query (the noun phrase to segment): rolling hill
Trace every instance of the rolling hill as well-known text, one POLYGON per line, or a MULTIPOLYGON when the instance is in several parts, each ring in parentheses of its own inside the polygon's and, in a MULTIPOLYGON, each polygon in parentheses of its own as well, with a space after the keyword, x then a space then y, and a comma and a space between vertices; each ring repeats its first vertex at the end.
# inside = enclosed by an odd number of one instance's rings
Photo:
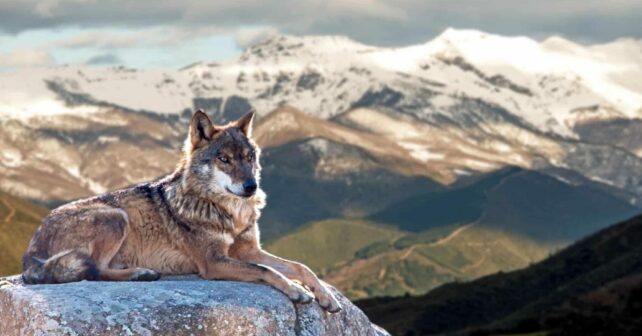
POLYGON ((487 276, 471 282, 447 284, 436 289, 423 296, 398 298, 382 298, 360 301, 359 305, 371 319, 396 335, 467 334, 483 335, 504 334, 522 334, 540 332, 555 335, 583 334, 620 335, 637 335, 642 329, 639 319, 642 271, 642 216, 638 216, 598 232, 568 247, 545 260, 521 270, 487 276))
POLYGON ((313 222, 299 228, 293 232, 277 239, 266 245, 266 249, 277 255, 296 259, 304 263, 322 275, 326 273, 332 268, 339 266, 343 262, 350 260, 365 248, 378 244, 392 242, 404 236, 405 233, 394 228, 371 222, 359 220, 337 219, 313 222))
MULTIPOLYGON (((325 280, 337 286, 354 298, 385 296, 419 295, 445 283, 455 281, 466 281, 497 272, 519 269, 541 260, 557 250, 613 222, 621 220, 639 213, 639 209, 591 184, 573 185, 541 173, 514 168, 509 168, 447 188, 438 188, 393 204, 369 217, 369 223, 359 219, 328 220, 312 222, 270 242, 266 247, 279 255, 306 263, 323 276, 325 280)), ((326 204, 341 207, 336 197, 326 204)), ((300 196, 318 189, 307 191, 303 188, 295 193, 300 196)), ((277 200, 282 195, 276 193, 277 200)))
POLYGON ((40 224, 41 219, 48 213, 48 209, 43 208, 20 199, 0 191, 0 276, 5 276, 22 272, 21 260, 33 233, 40 224))

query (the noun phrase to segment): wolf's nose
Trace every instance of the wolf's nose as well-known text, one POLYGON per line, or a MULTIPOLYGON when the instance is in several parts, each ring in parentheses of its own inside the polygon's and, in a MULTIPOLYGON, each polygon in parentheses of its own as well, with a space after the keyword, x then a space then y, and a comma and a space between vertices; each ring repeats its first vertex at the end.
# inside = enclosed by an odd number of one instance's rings
POLYGON ((254 193, 257 189, 258 186, 257 185, 256 180, 252 179, 247 179, 243 184, 244 191, 247 193, 254 193))

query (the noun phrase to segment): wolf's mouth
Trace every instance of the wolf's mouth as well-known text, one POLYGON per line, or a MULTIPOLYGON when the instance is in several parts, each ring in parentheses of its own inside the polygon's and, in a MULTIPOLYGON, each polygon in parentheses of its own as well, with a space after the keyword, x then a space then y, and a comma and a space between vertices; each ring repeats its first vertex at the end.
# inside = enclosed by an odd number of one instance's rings
POLYGON ((250 193, 238 194, 234 192, 227 187, 226 186, 226 191, 234 195, 239 197, 248 198, 254 195, 256 193, 250 193))

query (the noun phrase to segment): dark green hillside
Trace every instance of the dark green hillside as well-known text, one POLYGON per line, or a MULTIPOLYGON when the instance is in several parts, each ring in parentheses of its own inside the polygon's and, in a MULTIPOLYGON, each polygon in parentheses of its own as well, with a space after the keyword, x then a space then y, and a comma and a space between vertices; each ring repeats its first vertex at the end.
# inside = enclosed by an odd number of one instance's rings
POLYGON ((506 233, 469 224, 444 226, 418 233, 400 231, 393 227, 360 220, 335 219, 309 223, 267 244, 266 248, 277 255, 302 262, 310 267, 327 281, 336 286, 353 299, 389 295, 400 296, 408 293, 419 295, 447 282, 472 279, 502 270, 511 270, 524 267, 547 256, 555 247, 506 233))
POLYGON ((575 299, 570 300, 538 321, 537 325, 544 330, 549 330, 551 336, 562 335, 593 335, 597 334, 606 335, 642 335, 642 272, 616 280, 575 299))
MULTIPOLYGON (((357 302, 371 319, 396 335, 426 335, 458 332, 468 334, 475 330, 476 334, 525 333, 543 331, 555 331, 549 328, 564 328, 561 324, 552 325, 555 316, 559 316, 561 307, 603 287, 610 282, 641 273, 642 267, 642 215, 591 235, 548 259, 522 270, 488 276, 468 283, 447 284, 419 297, 370 299, 357 302)), ((637 297, 638 292, 631 292, 628 297, 637 297)), ((634 290, 640 286, 634 285, 630 286, 634 290)))
POLYGON ((517 168, 507 168, 487 175, 465 186, 456 186, 448 189, 424 192, 422 195, 411 197, 395 204, 371 216, 372 220, 395 225, 402 229, 416 232, 447 225, 472 222, 480 218, 487 202, 487 192, 509 177, 522 171, 517 168))
POLYGON ((529 237, 538 241, 553 243, 562 243, 571 242, 601 229, 608 225, 631 217, 640 212, 641 210, 590 184, 586 185, 572 185, 564 183, 553 177, 532 171, 522 171, 505 179, 488 193, 488 200, 485 206, 484 213, 479 222, 482 224, 509 232, 529 237))
POLYGON ((455 224, 478 222, 482 225, 491 227, 547 243, 568 243, 600 229, 607 225, 632 216, 641 210, 588 181, 581 185, 571 185, 539 172, 511 168, 489 174, 467 185, 428 192, 399 202, 372 216, 372 220, 397 226, 401 229, 415 232, 455 224))
POLYGON ((364 217, 392 204, 426 191, 443 189, 443 187, 427 178, 403 176, 381 168, 368 153, 355 147, 319 138, 313 138, 264 150, 261 161, 263 165, 261 184, 268 196, 268 205, 264 210, 261 219, 262 238, 267 241, 277 238, 308 222, 332 218, 345 218, 364 217), (325 167, 323 171, 319 171, 319 166, 325 167))

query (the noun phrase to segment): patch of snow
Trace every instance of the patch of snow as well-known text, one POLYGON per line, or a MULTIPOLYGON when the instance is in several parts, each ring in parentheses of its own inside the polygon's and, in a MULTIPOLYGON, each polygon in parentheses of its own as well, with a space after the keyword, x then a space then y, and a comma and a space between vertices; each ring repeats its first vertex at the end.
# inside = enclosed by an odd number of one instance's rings
POLYGON ((612 186, 617 186, 614 182, 604 179, 598 176, 590 176, 589 178, 594 181, 598 182, 612 186))
POLYGON ((488 170, 492 169, 496 167, 496 164, 491 163, 483 161, 472 159, 465 159, 464 161, 467 167, 476 168, 482 170, 488 170))
POLYGON ((329 144, 327 140, 325 139, 320 138, 316 138, 306 142, 304 145, 305 147, 313 150, 316 152, 323 153, 321 154, 327 153, 329 144))
POLYGON ((98 137, 98 143, 101 144, 105 144, 118 141, 121 139, 117 136, 109 136, 103 135, 98 137))
POLYGON ((511 152, 512 150, 511 146, 505 143, 498 142, 494 142, 490 147, 502 153, 511 152))
POLYGON ((14 148, 3 148, 0 152, 0 163, 10 168, 15 168, 21 165, 23 161, 23 157, 20 151, 14 148))
POLYGON ((99 194, 106 192, 107 188, 95 181, 82 175, 78 166, 64 166, 67 172, 72 176, 78 179, 94 193, 99 194))
POLYGON ((558 175, 551 175, 551 176, 560 181, 566 184, 571 185, 576 185, 573 183, 569 180, 565 178, 558 175))
POLYGON ((473 174, 469 171, 464 169, 458 169, 458 168, 453 170, 455 174, 465 176, 469 176, 473 174))
POLYGON ((433 160, 441 160, 445 158, 445 154, 432 152, 426 147, 422 145, 413 143, 405 142, 400 142, 399 145, 408 150, 411 156, 416 159, 423 162, 427 162, 433 160))

